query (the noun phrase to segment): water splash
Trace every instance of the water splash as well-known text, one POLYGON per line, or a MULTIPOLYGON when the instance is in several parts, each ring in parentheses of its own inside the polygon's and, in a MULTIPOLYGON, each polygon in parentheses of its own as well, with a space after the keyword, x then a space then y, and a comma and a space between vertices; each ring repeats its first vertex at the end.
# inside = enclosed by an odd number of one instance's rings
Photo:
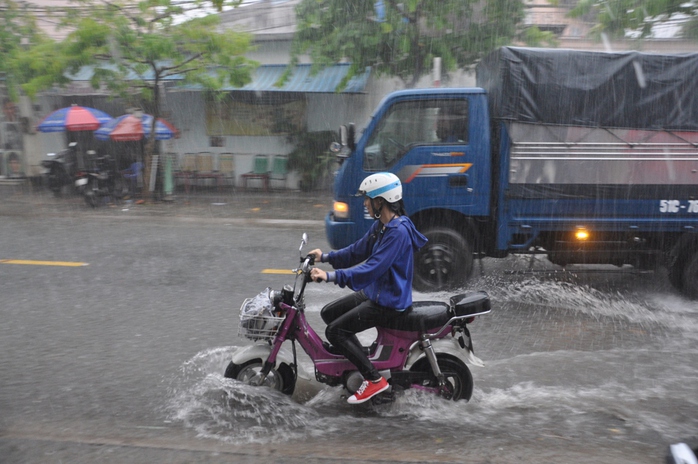
POLYGON ((509 276, 491 275, 473 279, 468 288, 486 290, 493 301, 493 305, 504 306, 525 304, 562 311, 573 311, 596 319, 607 318, 614 320, 622 320, 645 327, 661 327, 678 331, 693 339, 698 339, 698 302, 687 300, 671 291, 666 291, 656 279, 643 284, 642 277, 632 276, 625 280, 609 280, 605 282, 595 275, 595 284, 586 283, 587 277, 581 277, 569 272, 557 277, 545 277, 527 276, 517 281, 509 276))
POLYGON ((319 435, 328 430, 319 418, 315 410, 297 403, 287 396, 271 389, 254 387, 225 378, 222 374, 236 347, 220 347, 201 352, 183 364, 180 375, 173 379, 168 408, 170 420, 183 422, 187 426, 194 428, 201 437, 213 438, 233 443, 267 443, 301 438, 308 435, 319 435))

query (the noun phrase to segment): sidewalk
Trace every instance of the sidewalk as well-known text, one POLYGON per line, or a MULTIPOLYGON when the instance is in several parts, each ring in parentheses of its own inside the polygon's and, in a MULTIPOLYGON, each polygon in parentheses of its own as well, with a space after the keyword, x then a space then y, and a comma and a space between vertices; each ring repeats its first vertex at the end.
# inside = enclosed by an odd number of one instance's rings
POLYGON ((177 192, 170 201, 153 201, 148 204, 136 204, 132 199, 110 204, 106 202, 97 208, 93 208, 87 205, 82 196, 72 195, 56 197, 47 189, 24 184, 15 185, 7 184, 0 184, 0 216, 47 217, 51 216, 74 217, 96 216, 113 217, 140 217, 215 218, 240 220, 291 221, 324 223, 324 217, 332 206, 332 197, 329 191, 304 192, 287 190, 270 192, 252 191, 245 192, 235 191, 224 191, 219 193, 216 189, 200 189, 194 193, 177 192))

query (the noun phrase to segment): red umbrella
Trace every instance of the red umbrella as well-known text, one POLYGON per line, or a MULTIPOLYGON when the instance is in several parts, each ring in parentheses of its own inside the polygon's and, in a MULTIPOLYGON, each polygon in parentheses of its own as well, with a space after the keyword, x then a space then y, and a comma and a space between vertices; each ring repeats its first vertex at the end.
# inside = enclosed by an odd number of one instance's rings
MULTIPOLYGON (((149 138, 152 122, 152 115, 144 114, 140 117, 132 114, 128 114, 117 118, 105 125, 94 133, 95 137, 100 140, 127 141, 137 141, 149 138)), ((162 118, 158 118, 155 127, 155 140, 165 140, 179 137, 179 131, 170 123, 162 118)))
POLYGON ((103 124, 109 122, 112 118, 108 114, 93 108, 79 106, 75 104, 69 107, 62 108, 53 112, 47 116, 37 125, 37 129, 42 132, 77 131, 90 131, 98 129, 103 124))

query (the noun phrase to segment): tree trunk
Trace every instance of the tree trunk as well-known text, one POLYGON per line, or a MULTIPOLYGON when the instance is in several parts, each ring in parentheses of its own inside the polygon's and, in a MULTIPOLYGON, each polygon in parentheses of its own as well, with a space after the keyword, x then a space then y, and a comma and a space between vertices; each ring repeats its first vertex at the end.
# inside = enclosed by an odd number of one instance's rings
POLYGON ((143 186, 143 190, 142 197, 145 203, 148 203, 152 201, 152 193, 150 190, 150 179, 153 166, 152 165, 155 141, 154 135, 154 128, 151 128, 151 136, 145 145, 144 155, 143 186))
POLYGON ((144 178, 143 199, 146 204, 152 201, 152 193, 150 190, 150 183, 151 173, 153 168, 158 169, 152 166, 153 156, 155 152, 156 136, 155 131, 157 119, 160 117, 160 108, 159 87, 160 75, 156 66, 153 64, 152 68, 154 72, 154 80, 152 89, 153 101, 152 118, 150 130, 150 136, 145 144, 144 157, 144 178))

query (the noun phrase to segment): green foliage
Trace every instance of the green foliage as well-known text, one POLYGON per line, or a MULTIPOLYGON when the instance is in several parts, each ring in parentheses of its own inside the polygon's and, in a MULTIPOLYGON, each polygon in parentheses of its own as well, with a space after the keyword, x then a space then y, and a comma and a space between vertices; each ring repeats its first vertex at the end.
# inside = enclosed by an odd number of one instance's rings
POLYGON ((695 3, 682 0, 581 0, 569 14, 570 17, 581 18, 596 23, 592 30, 592 34, 598 36, 603 33, 611 37, 620 38, 625 37, 644 38, 652 36, 652 28, 656 25, 663 24, 679 25, 681 30, 680 35, 684 38, 690 39, 698 36, 695 32, 698 15, 698 7, 695 3), (681 18, 687 18, 686 22, 676 23, 681 18))
POLYGON ((17 3, 11 0, 0 0, 0 54, 0 73, 5 73, 5 81, 10 97, 14 100, 18 97, 19 84, 38 74, 42 74, 41 68, 46 66, 50 69, 52 64, 34 63, 39 53, 55 54, 55 46, 38 28, 34 17, 17 3))
POLYGON ((303 0, 296 8, 297 28, 292 51, 292 64, 297 63, 299 55, 308 54, 311 58, 315 69, 345 60, 353 64, 342 86, 370 65, 377 75, 397 76, 412 87, 420 77, 431 72, 433 57, 441 57, 444 72, 468 66, 496 47, 509 43, 517 32, 517 25, 523 18, 522 0, 410 0, 406 1, 384 0, 385 14, 382 19, 377 16, 374 0, 303 0))
POLYGON ((291 136, 289 142, 294 144, 295 148, 289 155, 287 169, 298 172, 301 178, 301 190, 308 191, 314 189, 324 176, 329 175, 329 172, 335 161, 335 157, 329 152, 329 147, 336 137, 336 133, 332 131, 321 131, 317 132, 304 132, 291 136))
POLYGON ((557 47, 558 42, 554 33, 549 31, 541 31, 538 27, 534 26, 525 29, 520 35, 521 40, 529 47, 557 47))
MULTIPOLYGON (((217 89, 228 83, 239 87, 250 81, 251 72, 257 65, 243 56, 250 47, 251 36, 228 29, 218 33, 218 15, 210 15, 182 22, 185 3, 169 0, 143 0, 135 5, 127 1, 105 2, 90 0, 80 0, 81 6, 64 19, 63 25, 73 29, 43 69, 25 83, 25 90, 31 94, 57 83, 65 83, 63 72, 75 73, 87 65, 95 69, 90 82, 95 87, 105 86, 116 96, 127 97, 137 95, 153 103, 152 113, 159 113, 156 88, 165 79, 177 76, 186 84, 198 84, 207 89, 217 89)), ((197 7, 211 7, 211 2, 196 2, 197 7)))

